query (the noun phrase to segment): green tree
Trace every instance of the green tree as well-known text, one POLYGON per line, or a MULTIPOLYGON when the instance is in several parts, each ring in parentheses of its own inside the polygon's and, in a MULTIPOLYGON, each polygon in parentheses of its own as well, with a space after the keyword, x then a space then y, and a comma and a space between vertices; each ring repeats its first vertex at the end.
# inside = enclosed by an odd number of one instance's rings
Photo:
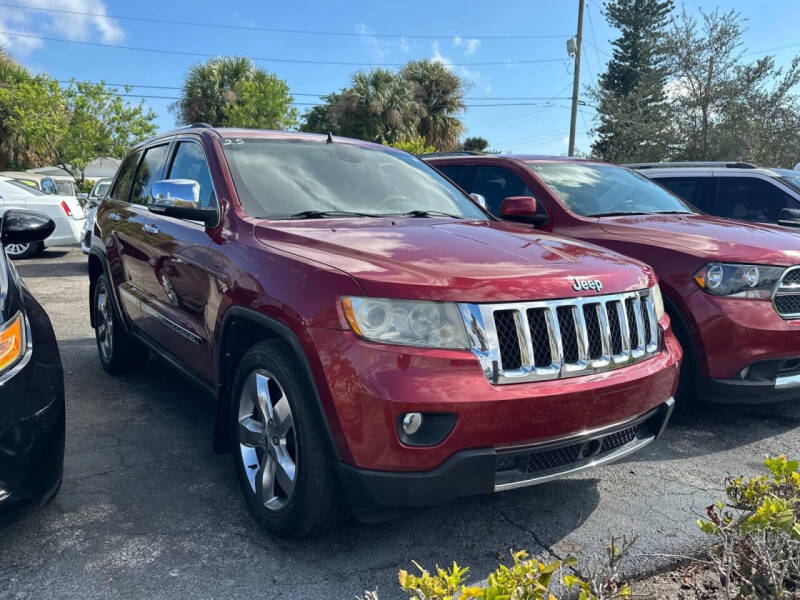
POLYGON ((407 151, 412 154, 419 155, 432 153, 436 151, 436 148, 427 144, 425 139, 421 136, 415 136, 415 137, 403 139, 390 144, 392 147, 407 151))
POLYGON ((605 3, 605 16, 610 25, 620 31, 620 36, 612 42, 613 54, 605 72, 600 75, 597 87, 590 91, 598 106, 596 138, 592 146, 593 153, 599 158, 613 162, 661 160, 669 144, 669 105, 666 101, 665 87, 668 74, 664 41, 673 6, 672 0, 611 0, 605 3))
POLYGON ((400 76, 412 85, 413 93, 420 110, 420 116, 417 126, 418 133, 424 137, 427 144, 441 151, 452 151, 458 149, 460 137, 464 130, 464 126, 458 115, 465 109, 463 99, 465 91, 465 85, 462 79, 441 62, 427 59, 410 62, 400 70, 400 76))
POLYGON ((177 114, 179 124, 203 122, 216 126, 229 126, 283 129, 295 126, 297 122, 297 110, 291 106, 294 100, 285 81, 270 73, 255 66, 250 59, 243 57, 217 57, 191 67, 185 79, 180 100, 171 107, 177 114))
POLYGON ((489 146, 489 142, 485 138, 479 137, 467 137, 461 145, 461 150, 465 151, 478 152, 485 152, 489 146))
POLYGON ((800 57, 795 58, 787 69, 778 68, 771 56, 748 63, 742 62, 741 15, 734 11, 723 13, 716 11, 702 14, 699 20, 683 11, 670 31, 668 42, 670 65, 674 77, 673 88, 674 118, 672 122, 676 143, 671 153, 671 158, 686 160, 747 160, 772 166, 792 166, 800 155, 800 99, 795 91, 800 81, 800 57))
POLYGON ((347 137, 388 144, 416 136, 419 119, 419 109, 410 83, 387 69, 375 69, 371 71, 358 71, 352 77, 351 86, 339 92, 323 97, 323 104, 306 113, 301 130, 322 133, 330 132, 347 137))

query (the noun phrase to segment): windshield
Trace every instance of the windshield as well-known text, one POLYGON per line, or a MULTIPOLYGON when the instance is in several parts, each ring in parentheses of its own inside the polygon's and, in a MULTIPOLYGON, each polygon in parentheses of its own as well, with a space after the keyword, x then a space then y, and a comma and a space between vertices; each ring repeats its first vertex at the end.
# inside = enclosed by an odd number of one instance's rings
POLYGON ((424 162, 409 154, 360 146, 345 142, 333 143, 263 139, 238 139, 234 141, 226 140, 223 147, 241 204, 249 215, 258 218, 293 218, 397 216, 415 213, 409 216, 447 216, 483 220, 489 219, 471 200, 424 162))
POLYGON ((603 216, 637 214, 692 213, 697 212, 677 197, 638 173, 611 165, 588 163, 554 164, 532 164, 528 165, 564 203, 570 211, 582 216, 598 217, 603 216))
POLYGON ((106 181, 102 181, 97 183, 92 190, 90 195, 93 197, 102 198, 106 195, 110 186, 110 180, 106 181))
POLYGON ((781 169, 777 169, 774 171, 778 174, 778 178, 784 183, 796 191, 800 192, 800 171, 795 170, 781 169))
POLYGON ((68 181, 55 181, 56 190, 58 195, 75 196, 75 188, 73 183, 68 181))

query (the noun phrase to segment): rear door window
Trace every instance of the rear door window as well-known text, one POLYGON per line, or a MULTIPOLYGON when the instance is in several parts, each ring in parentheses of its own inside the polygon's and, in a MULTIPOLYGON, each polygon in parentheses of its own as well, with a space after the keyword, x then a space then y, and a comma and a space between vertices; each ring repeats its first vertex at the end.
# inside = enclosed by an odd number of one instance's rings
POLYGON ((130 202, 142 205, 147 205, 150 197, 151 187, 154 182, 160 179, 163 168, 169 147, 168 143, 153 147, 147 149, 134 178, 130 202))
MULTIPOLYGON (((499 217, 502 202, 505 198, 513 196, 534 196, 533 192, 528 188, 521 178, 508 168, 493 166, 477 166, 471 192, 482 195, 486 199, 489 212, 499 217)), ((546 211, 541 201, 537 201, 537 213, 546 214, 546 211)))
POLYGON ((461 188, 469 193, 471 190, 475 169, 475 165, 451 165, 435 165, 437 169, 441 172, 461 188))
POLYGON ((713 177, 709 176, 707 177, 697 176, 695 177, 672 177, 654 178, 654 181, 662 185, 681 198, 705 212, 715 214, 715 182, 713 177))
POLYGON ((718 204, 718 214, 724 217, 757 222, 776 222, 781 209, 789 207, 795 208, 794 199, 778 187, 767 181, 752 177, 728 177, 720 177, 719 183, 718 204))
POLYGON ((142 151, 137 151, 127 156, 120 167, 112 190, 109 196, 114 200, 127 202, 131 185, 138 161, 142 151))

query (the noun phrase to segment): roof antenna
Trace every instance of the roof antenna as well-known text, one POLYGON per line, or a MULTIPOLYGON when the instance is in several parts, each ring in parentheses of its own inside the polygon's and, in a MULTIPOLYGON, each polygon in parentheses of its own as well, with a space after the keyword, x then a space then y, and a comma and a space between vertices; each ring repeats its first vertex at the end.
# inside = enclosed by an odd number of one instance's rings
POLYGON ((326 142, 328 144, 334 143, 334 140, 332 135, 330 131, 329 130, 326 142))

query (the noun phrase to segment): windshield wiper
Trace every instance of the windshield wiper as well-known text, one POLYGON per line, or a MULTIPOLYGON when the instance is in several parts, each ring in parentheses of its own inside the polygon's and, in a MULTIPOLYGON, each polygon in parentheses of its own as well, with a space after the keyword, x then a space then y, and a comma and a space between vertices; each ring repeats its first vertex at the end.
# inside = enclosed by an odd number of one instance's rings
POLYGON ((440 216, 458 219, 461 219, 465 217, 440 211, 432 210, 413 210, 402 214, 403 217, 424 218, 440 216))
POLYGON ((590 215, 593 217, 620 216, 633 215, 639 215, 652 214, 650 213, 636 212, 622 211, 617 212, 613 212, 601 213, 590 215))
POLYGON ((290 218, 295 219, 315 219, 331 217, 377 217, 382 215, 350 211, 336 210, 322 211, 324 210, 306 210, 290 215, 290 218))

